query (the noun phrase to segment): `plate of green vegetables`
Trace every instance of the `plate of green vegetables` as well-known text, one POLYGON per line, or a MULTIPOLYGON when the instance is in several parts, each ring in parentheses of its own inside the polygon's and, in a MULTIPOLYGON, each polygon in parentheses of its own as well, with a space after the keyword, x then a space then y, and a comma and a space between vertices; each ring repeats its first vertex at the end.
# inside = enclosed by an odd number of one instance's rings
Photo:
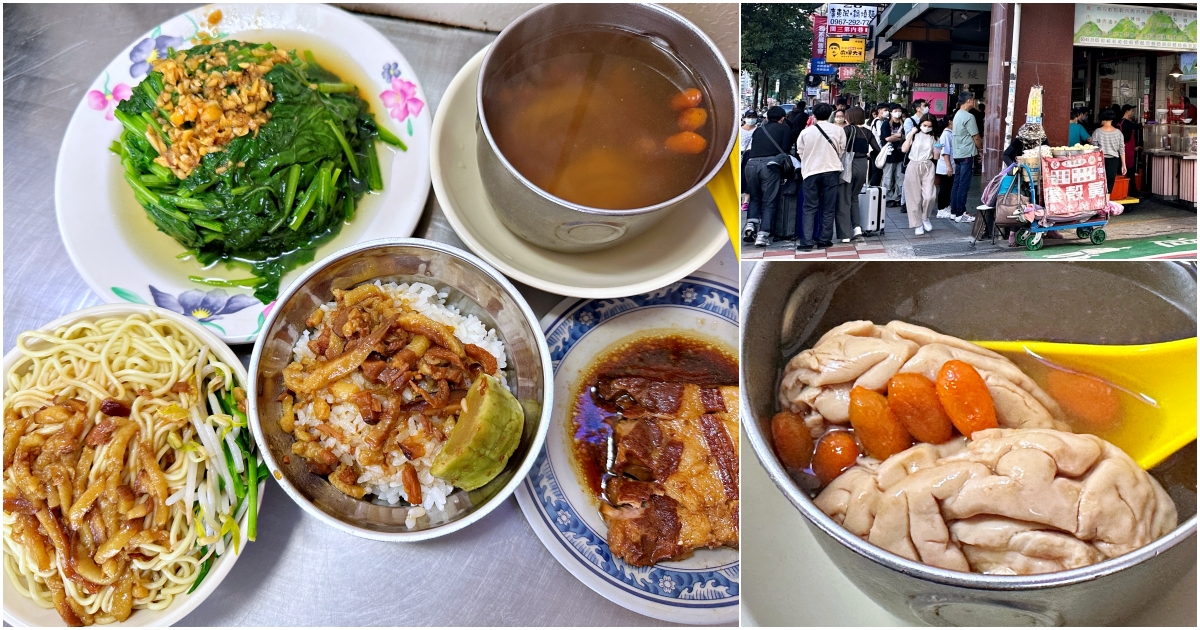
POLYGON ((412 235, 430 188, 429 147, 431 115, 419 80, 395 46, 367 24, 344 11, 324 5, 217 5, 194 9, 159 26, 121 52, 95 80, 76 109, 59 152, 55 192, 58 223, 68 254, 89 286, 105 301, 154 304, 199 322, 230 344, 254 341, 280 292, 317 258, 362 240, 412 235))

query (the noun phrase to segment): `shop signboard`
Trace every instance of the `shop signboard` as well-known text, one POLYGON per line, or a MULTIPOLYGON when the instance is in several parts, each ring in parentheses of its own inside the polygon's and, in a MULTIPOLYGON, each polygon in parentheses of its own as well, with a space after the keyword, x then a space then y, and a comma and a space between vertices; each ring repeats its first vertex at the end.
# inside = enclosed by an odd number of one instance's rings
POLYGON ((1075 4, 1074 44, 1081 46, 1179 51, 1184 50, 1195 51, 1197 10, 1102 4, 1075 4))
POLYGON ((823 16, 813 16, 813 35, 811 58, 824 58, 826 49, 827 25, 827 18, 823 16))
POLYGON ((959 84, 975 84, 986 83, 987 77, 987 64, 971 63, 952 63, 950 73, 951 82, 959 84))
POLYGON ((843 81, 851 79, 856 75, 857 67, 849 65, 845 65, 837 67, 838 74, 838 78, 843 81))
POLYGON ((865 36, 870 34, 870 27, 876 17, 877 7, 868 5, 830 4, 827 13, 827 35, 845 36, 850 35, 860 35, 865 36))
POLYGON ((825 58, 826 62, 831 64, 848 63, 862 63, 865 59, 865 39, 858 38, 828 37, 825 58))
POLYGON ((1192 52, 1190 53, 1182 53, 1180 57, 1180 67, 1183 73, 1179 80, 1186 82, 1193 82, 1197 81, 1196 64, 1197 53, 1192 52))
POLYGON ((945 116, 948 110, 948 85, 944 84, 926 83, 914 83, 912 96, 914 100, 919 99, 925 99, 930 105, 930 113, 936 116, 945 116))
POLYGON ((810 59, 810 73, 816 75, 832 75, 836 73, 836 69, 831 65, 828 64, 824 58, 813 57, 815 58, 810 59))
POLYGON ((1106 175, 1102 151, 1091 151, 1081 155, 1058 158, 1042 158, 1042 169, 1043 197, 1047 211, 1050 215, 1061 216, 1075 216, 1104 208, 1107 201, 1106 175))
POLYGON ((987 53, 980 51, 973 51, 953 50, 950 55, 951 62, 961 63, 986 63, 987 59, 987 53))

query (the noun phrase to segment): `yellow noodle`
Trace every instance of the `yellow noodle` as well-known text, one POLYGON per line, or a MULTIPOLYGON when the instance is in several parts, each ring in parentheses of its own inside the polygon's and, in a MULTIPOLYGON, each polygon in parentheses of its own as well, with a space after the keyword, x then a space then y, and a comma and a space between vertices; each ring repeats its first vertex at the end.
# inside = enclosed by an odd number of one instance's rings
MULTIPOLYGON (((188 461, 197 463, 196 480, 203 482, 207 469, 202 448, 175 449, 168 443, 172 433, 184 445, 199 441, 190 422, 164 419, 159 412, 168 406, 205 409, 207 392, 234 387, 233 371, 206 349, 199 339, 171 320, 139 314, 122 318, 113 317, 72 324, 49 332, 26 332, 18 337, 17 348, 23 355, 6 375, 5 410, 29 417, 41 409, 75 397, 86 402, 87 420, 80 440, 103 418, 98 408, 105 398, 127 400, 134 395, 129 418, 118 423, 114 437, 125 423, 137 428, 117 462, 112 440, 95 448, 85 479, 76 479, 73 497, 77 519, 87 512, 79 510, 81 500, 98 507, 101 491, 118 483, 131 486, 142 465, 139 453, 146 448, 161 469, 171 495, 186 485, 188 461), (171 392, 176 382, 203 384, 203 378, 210 378, 207 388, 194 394, 171 392), (174 451, 174 462, 163 469, 161 461, 168 451, 174 451), (108 467, 116 465, 118 477, 110 477, 108 467), (197 365, 203 354, 204 366, 197 365)), ((156 540, 129 548, 147 556, 130 559, 128 571, 150 593, 134 600, 133 610, 163 610, 195 583, 203 560, 215 550, 201 547, 189 507, 180 499, 166 508, 168 544, 156 540)), ((44 608, 53 608, 52 592, 45 581, 58 573, 67 595, 100 623, 116 621, 111 612, 116 582, 90 595, 65 576, 56 548, 49 546, 50 568, 40 571, 26 548, 15 539, 16 514, 3 513, 4 570, 19 595, 44 608)), ((58 431, 62 424, 40 424, 31 420, 25 431, 49 437, 58 431)), ((6 496, 18 493, 12 469, 4 471, 3 483, 6 496)), ((233 419, 215 412, 207 419, 221 431, 232 424, 233 419)), ((153 525, 155 514, 153 510, 143 518, 148 527, 153 525)), ((217 454, 217 465, 223 465, 223 454, 217 454)), ((117 532, 106 532, 110 541, 117 532)))

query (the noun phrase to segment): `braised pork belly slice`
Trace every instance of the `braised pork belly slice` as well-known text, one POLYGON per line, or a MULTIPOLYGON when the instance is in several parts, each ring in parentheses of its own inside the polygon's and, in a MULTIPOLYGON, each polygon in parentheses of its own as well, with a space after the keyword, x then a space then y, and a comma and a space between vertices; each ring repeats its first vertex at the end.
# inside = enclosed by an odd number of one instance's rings
POLYGON ((632 565, 645 566, 663 560, 687 557, 696 549, 738 545, 738 388, 733 386, 708 387, 638 378, 620 378, 599 382, 596 392, 601 398, 621 409, 621 418, 613 427, 614 457, 604 491, 608 502, 600 508, 609 530, 608 541, 612 552, 632 565))

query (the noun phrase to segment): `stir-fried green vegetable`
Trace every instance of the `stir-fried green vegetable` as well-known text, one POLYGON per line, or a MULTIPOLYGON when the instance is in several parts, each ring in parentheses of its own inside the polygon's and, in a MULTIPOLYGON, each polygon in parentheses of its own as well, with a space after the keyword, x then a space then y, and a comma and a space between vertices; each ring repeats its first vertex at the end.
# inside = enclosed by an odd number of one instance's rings
MULTIPOLYGON (((163 145, 171 145, 163 126, 170 126, 171 104, 159 102, 165 86, 163 73, 154 70, 114 112, 126 129, 111 150, 121 157, 126 179, 138 200, 159 230, 173 237, 204 265, 222 261, 248 268, 254 278, 212 282, 221 286, 254 287, 256 297, 266 303, 276 298, 282 274, 313 259, 316 247, 333 237, 354 215, 357 203, 367 191, 382 189, 375 143, 377 139, 402 146, 396 137, 379 127, 355 88, 313 62, 311 54, 292 53, 287 63, 276 63, 263 77, 273 88, 273 102, 266 107, 271 119, 255 133, 234 138, 222 150, 206 154, 184 180, 176 172, 154 161, 160 153, 146 136, 153 133, 163 145)), ((190 48, 186 58, 205 56, 216 45, 228 51, 228 67, 198 66, 202 73, 236 72, 239 63, 252 62, 274 47, 232 41, 190 48)), ((194 275, 193 281, 210 282, 194 275)))

